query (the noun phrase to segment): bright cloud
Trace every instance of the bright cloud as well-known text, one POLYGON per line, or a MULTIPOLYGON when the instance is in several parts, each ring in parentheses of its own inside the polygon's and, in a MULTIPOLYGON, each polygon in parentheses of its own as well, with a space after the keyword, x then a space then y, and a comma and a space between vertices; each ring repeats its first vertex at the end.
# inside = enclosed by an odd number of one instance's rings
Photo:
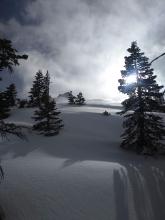
MULTIPOLYGON (((40 69, 44 71, 49 70, 52 82, 51 87, 51 91, 53 95, 71 90, 74 91, 82 91, 87 98, 106 98, 115 101, 120 101, 123 97, 118 91, 118 80, 120 77, 120 71, 124 65, 124 56, 127 55, 126 50, 130 45, 132 41, 137 40, 138 44, 149 58, 153 58, 163 52, 165 44, 163 32, 165 29, 164 16, 165 3, 162 1, 145 1, 128 0, 124 1, 120 0, 115 1, 103 0, 104 1, 94 0, 37 0, 35 1, 29 1, 25 6, 21 13, 22 20, 11 17, 5 24, 0 22, 0 33, 12 39, 14 43, 21 51, 26 52, 29 56, 29 60, 25 62, 17 69, 18 75, 22 80, 25 95, 28 91, 31 85, 32 79, 37 71, 40 69)), ((164 64, 158 61, 155 65, 157 71, 159 82, 164 83, 163 70, 165 70, 164 64)))

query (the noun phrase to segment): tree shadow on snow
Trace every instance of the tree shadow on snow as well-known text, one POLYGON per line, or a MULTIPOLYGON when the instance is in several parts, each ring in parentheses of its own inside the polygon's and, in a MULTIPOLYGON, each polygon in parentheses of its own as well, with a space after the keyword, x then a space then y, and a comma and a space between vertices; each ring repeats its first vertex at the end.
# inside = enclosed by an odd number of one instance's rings
POLYGON ((148 161, 141 161, 141 163, 133 162, 135 163, 129 163, 123 162, 119 164, 123 166, 118 170, 114 170, 113 174, 115 199, 116 209, 116 220, 135 220, 133 219, 142 220, 165 220, 165 211, 164 207, 165 201, 165 173, 163 167, 159 166, 156 161, 148 163, 148 161))
POLYGON ((83 117, 81 117, 81 113, 76 114, 74 113, 67 114, 63 114, 63 118, 65 123, 65 126, 63 130, 61 130, 60 134, 54 137, 45 137, 41 135, 38 135, 33 131, 30 135, 27 131, 27 140, 21 140, 13 136, 10 141, 6 140, 1 141, 0 145, 0 159, 23 157, 25 157, 29 154, 35 151, 39 151, 48 155, 60 158, 64 158, 73 161, 95 160, 102 161, 109 161, 116 158, 116 148, 119 153, 118 147, 119 143, 116 142, 116 128, 118 134, 117 141, 120 137, 121 129, 121 121, 117 118, 119 116, 105 117, 100 114, 96 113, 83 113, 83 117), (84 121, 88 121, 88 124, 84 123, 84 121), (111 128, 113 123, 113 129, 111 128))
POLYGON ((30 153, 38 149, 41 146, 36 142, 38 142, 37 140, 31 141, 31 138, 24 139, 20 139, 16 137, 12 138, 8 140, 5 140, 1 141, 0 146, 0 160, 2 161, 7 158, 11 158, 24 157, 28 155, 30 153))

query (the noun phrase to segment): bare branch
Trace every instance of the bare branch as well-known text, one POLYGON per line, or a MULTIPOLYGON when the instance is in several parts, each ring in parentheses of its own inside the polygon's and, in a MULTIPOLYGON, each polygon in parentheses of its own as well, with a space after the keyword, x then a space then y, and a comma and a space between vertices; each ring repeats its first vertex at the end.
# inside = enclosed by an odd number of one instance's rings
POLYGON ((161 55, 153 59, 150 63, 151 64, 156 60, 165 55, 165 53, 162 53, 161 55))

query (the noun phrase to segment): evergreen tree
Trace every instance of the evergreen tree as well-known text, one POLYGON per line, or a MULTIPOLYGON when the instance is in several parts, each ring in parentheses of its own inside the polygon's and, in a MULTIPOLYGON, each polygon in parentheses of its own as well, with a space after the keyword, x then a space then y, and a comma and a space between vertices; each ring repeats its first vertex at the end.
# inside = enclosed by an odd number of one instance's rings
POLYGON ((45 77, 45 87, 44 94, 43 98, 42 103, 39 107, 39 109, 35 111, 34 116, 35 121, 37 121, 37 122, 33 127, 33 129, 39 131, 40 134, 44 134, 46 136, 52 136, 58 134, 60 130, 63 126, 62 121, 59 117, 60 111, 57 111, 56 104, 54 100, 49 96, 49 90, 50 78, 48 72, 47 73, 45 77))
MULTIPOLYGON (((29 57, 26 55, 19 55, 17 50, 14 47, 13 49, 12 43, 10 40, 4 39, 0 39, 0 71, 2 71, 6 69, 10 71, 11 72, 13 72, 13 66, 15 66, 19 65, 19 60, 22 59, 26 59, 29 57)), ((12 134, 22 138, 23 136, 20 130, 20 127, 10 123, 6 123, 2 120, 8 116, 8 108, 6 105, 6 100, 5 102, 6 96, 5 92, 1 92, 0 95, 0 107, 1 105, 0 112, 0 133, 1 137, 5 137, 9 134, 12 134)), ((1 77, 0 80, 2 80, 1 77)))
POLYGON ((75 103, 79 105, 83 105, 85 102, 85 98, 83 96, 82 92, 79 92, 79 93, 76 98, 75 103))
POLYGON ((165 104, 165 91, 164 89, 163 94, 160 98, 160 101, 162 105, 165 104))
POLYGON ((48 71, 47 71, 44 77, 43 78, 43 85, 42 90, 41 103, 45 101, 45 99, 46 101, 48 96, 49 98, 49 92, 50 78, 48 71))
POLYGON ((5 70, 3 69, 7 69, 11 72, 13 72, 13 66, 19 65, 19 60, 22 59, 26 59, 29 57, 26 54, 22 55, 17 54, 18 51, 14 48, 13 49, 12 42, 10 40, 4 39, 0 39, 0 71, 5 70))
POLYGON ((44 78, 43 74, 41 70, 40 70, 36 73, 35 77, 35 81, 34 79, 32 87, 31 89, 29 93, 30 93, 29 99, 30 98, 29 104, 34 107, 40 106, 41 102, 42 102, 42 98, 44 90, 44 78))
POLYGON ((17 93, 16 89, 15 84, 10 84, 8 88, 7 86, 6 94, 9 105, 10 106, 12 107, 16 105, 16 99, 17 93))
POLYGON ((2 92, 0 92, 0 120, 4 119, 8 117, 9 117, 10 113, 9 103, 7 98, 6 91, 2 92))
POLYGON ((137 153, 155 154, 164 148, 164 146, 161 141, 164 137, 165 133, 164 127, 162 119, 158 114, 151 113, 157 109, 160 109, 160 100, 164 93, 160 91, 164 86, 159 86, 156 81, 156 75, 154 75, 153 71, 147 57, 140 50, 136 42, 133 42, 128 50, 130 55, 125 57, 125 70, 122 70, 121 73, 122 79, 119 79, 120 86, 118 87, 119 91, 123 93, 128 95, 128 99, 124 100, 122 103, 124 109, 120 114, 125 114, 124 117, 125 119, 122 126, 126 129, 122 135, 123 139, 121 147, 132 150, 136 150, 137 153), (134 81, 128 80, 134 75, 134 81))
POLYGON ((68 93, 68 100, 69 104, 75 104, 75 100, 76 98, 72 93, 72 91, 71 91, 69 92, 68 93))

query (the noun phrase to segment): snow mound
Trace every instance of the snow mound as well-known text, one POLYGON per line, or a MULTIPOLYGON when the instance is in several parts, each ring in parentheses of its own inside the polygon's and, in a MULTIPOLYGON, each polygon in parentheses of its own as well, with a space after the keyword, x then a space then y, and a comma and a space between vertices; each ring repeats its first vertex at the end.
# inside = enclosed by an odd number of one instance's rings
MULTIPOLYGON (((165 220, 165 162, 163 157, 158 160, 153 158, 146 158, 124 151, 119 148, 122 130, 122 118, 115 113, 120 109, 113 110, 111 116, 106 117, 101 114, 106 107, 83 106, 81 107, 71 107, 68 105, 58 104, 62 113, 61 117, 63 118, 65 127, 58 136, 50 137, 39 136, 33 132, 27 134, 28 140, 21 140, 12 136, 10 141, 1 139, 0 146, 1 163, 5 174, 4 180, 0 186, 0 204, 5 213, 6 220, 51 220, 55 219, 60 220, 165 220)), ((7 121, 15 121, 19 124, 28 125, 32 125, 33 121, 32 117, 34 109, 33 108, 13 110, 12 115, 7 121)))

